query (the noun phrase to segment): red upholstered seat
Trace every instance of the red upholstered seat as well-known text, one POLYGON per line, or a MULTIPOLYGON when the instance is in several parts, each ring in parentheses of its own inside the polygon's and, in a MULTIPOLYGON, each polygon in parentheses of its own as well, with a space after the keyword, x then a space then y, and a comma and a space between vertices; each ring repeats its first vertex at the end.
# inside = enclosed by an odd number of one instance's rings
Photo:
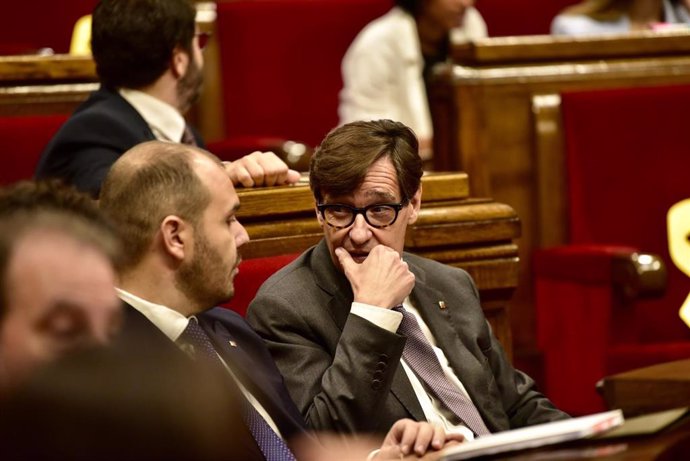
POLYGON ((690 357, 690 330, 679 317, 678 311, 690 289, 690 280, 671 261, 668 250, 666 215, 671 205, 690 196, 690 183, 686 177, 690 167, 690 144, 686 136, 687 112, 690 105, 690 85, 580 92, 563 94, 561 103, 566 146, 570 245, 540 251, 535 256, 538 340, 545 357, 546 390, 555 403, 570 412, 585 413, 603 409, 603 402, 594 391, 595 382, 606 375, 670 360, 690 357), (667 289, 663 297, 630 301, 615 291, 611 267, 616 256, 636 250, 660 255, 668 271, 667 289))
POLYGON ((3 11, 0 15, 0 54, 20 54, 33 53, 42 48, 51 48, 56 53, 68 53, 72 34, 75 22, 82 16, 91 13, 98 0, 61 0, 59 1, 19 1, 3 2, 3 11))
POLYGON ((0 169, 0 185, 5 185, 20 180, 32 178, 40 156, 44 148, 59 128, 67 119, 69 115, 35 115, 29 116, 0 117, 0 161, 2 165, 0 169))
POLYGON ((268 257, 243 260, 239 268, 239 272, 234 281, 235 293, 234 297, 222 306, 233 310, 243 316, 245 315, 248 307, 262 284, 273 274, 299 256, 299 253, 293 253, 268 257))
POLYGON ((392 6, 392 0, 240 0, 218 4, 217 26, 220 52, 225 113, 226 133, 228 137, 251 136, 290 139, 316 146, 330 129, 337 125, 338 94, 342 86, 340 68, 343 55, 358 32, 371 20, 385 13, 392 6))
POLYGON ((566 7, 582 1, 580 0, 479 0, 476 5, 487 24, 489 36, 537 35, 550 33, 550 25, 553 17, 566 7))

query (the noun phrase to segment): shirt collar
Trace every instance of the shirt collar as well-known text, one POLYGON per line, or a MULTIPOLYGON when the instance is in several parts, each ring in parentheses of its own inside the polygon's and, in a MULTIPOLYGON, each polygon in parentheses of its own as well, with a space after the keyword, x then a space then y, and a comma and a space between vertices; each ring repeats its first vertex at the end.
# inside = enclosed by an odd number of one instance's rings
POLYGON ((177 109, 163 101, 146 93, 137 90, 126 88, 119 88, 119 93, 123 98, 137 110, 152 130, 157 139, 165 141, 180 142, 184 133, 186 122, 184 118, 177 109))
POLYGON ((142 314, 160 330, 172 341, 176 341, 187 326, 189 319, 180 313, 168 307, 145 300, 133 294, 119 288, 115 289, 120 299, 130 305, 142 314))

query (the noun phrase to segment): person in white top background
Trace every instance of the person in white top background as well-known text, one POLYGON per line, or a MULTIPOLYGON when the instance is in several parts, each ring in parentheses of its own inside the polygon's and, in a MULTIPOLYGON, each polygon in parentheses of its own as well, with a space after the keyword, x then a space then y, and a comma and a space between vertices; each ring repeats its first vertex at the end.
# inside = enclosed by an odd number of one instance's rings
POLYGON ((426 82, 432 66, 448 57, 450 43, 487 37, 487 27, 479 12, 474 7, 474 0, 396 0, 396 5, 387 13, 368 24, 353 41, 342 62, 342 72, 344 87, 340 95, 339 116, 341 124, 359 120, 368 120, 385 118, 399 121, 410 127, 418 137, 420 144, 420 154, 423 160, 431 160, 433 131, 427 95, 426 82))

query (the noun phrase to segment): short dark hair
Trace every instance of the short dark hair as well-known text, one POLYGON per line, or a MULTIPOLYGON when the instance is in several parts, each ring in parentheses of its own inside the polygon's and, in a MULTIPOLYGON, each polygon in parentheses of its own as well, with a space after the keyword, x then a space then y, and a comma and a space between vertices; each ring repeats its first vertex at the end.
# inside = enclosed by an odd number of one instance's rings
POLYGON ((405 10, 414 16, 418 16, 421 10, 422 4, 424 0, 395 0, 395 5, 405 10))
POLYGON ((95 203, 89 196, 55 180, 48 181, 25 181, 0 189, 0 321, 4 314, 7 294, 6 279, 8 266, 15 246, 25 236, 33 231, 44 230, 60 233, 96 249, 105 255, 116 268, 119 264, 120 252, 120 241, 111 223, 100 211, 95 203))
POLYGON ((126 244, 122 257, 121 271, 135 267, 142 259, 154 237, 161 222, 167 215, 176 215, 195 226, 211 200, 211 194, 192 167, 192 153, 196 152, 211 158, 222 168, 220 160, 212 154, 188 145, 156 141, 151 141, 134 146, 115 162, 105 179, 100 194, 100 207, 114 223, 126 244))
POLYGON ((399 122, 388 120, 359 121, 346 124, 331 131, 316 150, 310 162, 310 185, 315 198, 320 204, 325 193, 338 196, 350 194, 361 185, 371 165, 380 159, 386 157, 390 158, 395 168, 403 203, 409 201, 419 189, 423 172, 422 161, 418 153, 418 141, 411 129, 399 122))
POLYGON ((123 87, 130 88, 138 88, 152 83, 164 73, 170 62, 174 48, 179 47, 191 53, 193 39, 195 32, 195 9, 188 0, 101 0, 94 10, 92 21, 92 40, 91 45, 97 72, 102 83, 109 88, 123 87))

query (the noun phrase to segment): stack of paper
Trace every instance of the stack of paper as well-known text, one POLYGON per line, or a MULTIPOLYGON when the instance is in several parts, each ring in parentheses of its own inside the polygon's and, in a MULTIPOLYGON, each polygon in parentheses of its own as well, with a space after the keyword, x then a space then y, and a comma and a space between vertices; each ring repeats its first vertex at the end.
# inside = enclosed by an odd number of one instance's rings
POLYGON ((532 426, 483 436, 471 441, 446 449, 441 459, 445 461, 452 461, 522 449, 539 447, 592 436, 606 431, 622 424, 624 420, 622 412, 618 410, 612 411, 566 420, 532 426))

